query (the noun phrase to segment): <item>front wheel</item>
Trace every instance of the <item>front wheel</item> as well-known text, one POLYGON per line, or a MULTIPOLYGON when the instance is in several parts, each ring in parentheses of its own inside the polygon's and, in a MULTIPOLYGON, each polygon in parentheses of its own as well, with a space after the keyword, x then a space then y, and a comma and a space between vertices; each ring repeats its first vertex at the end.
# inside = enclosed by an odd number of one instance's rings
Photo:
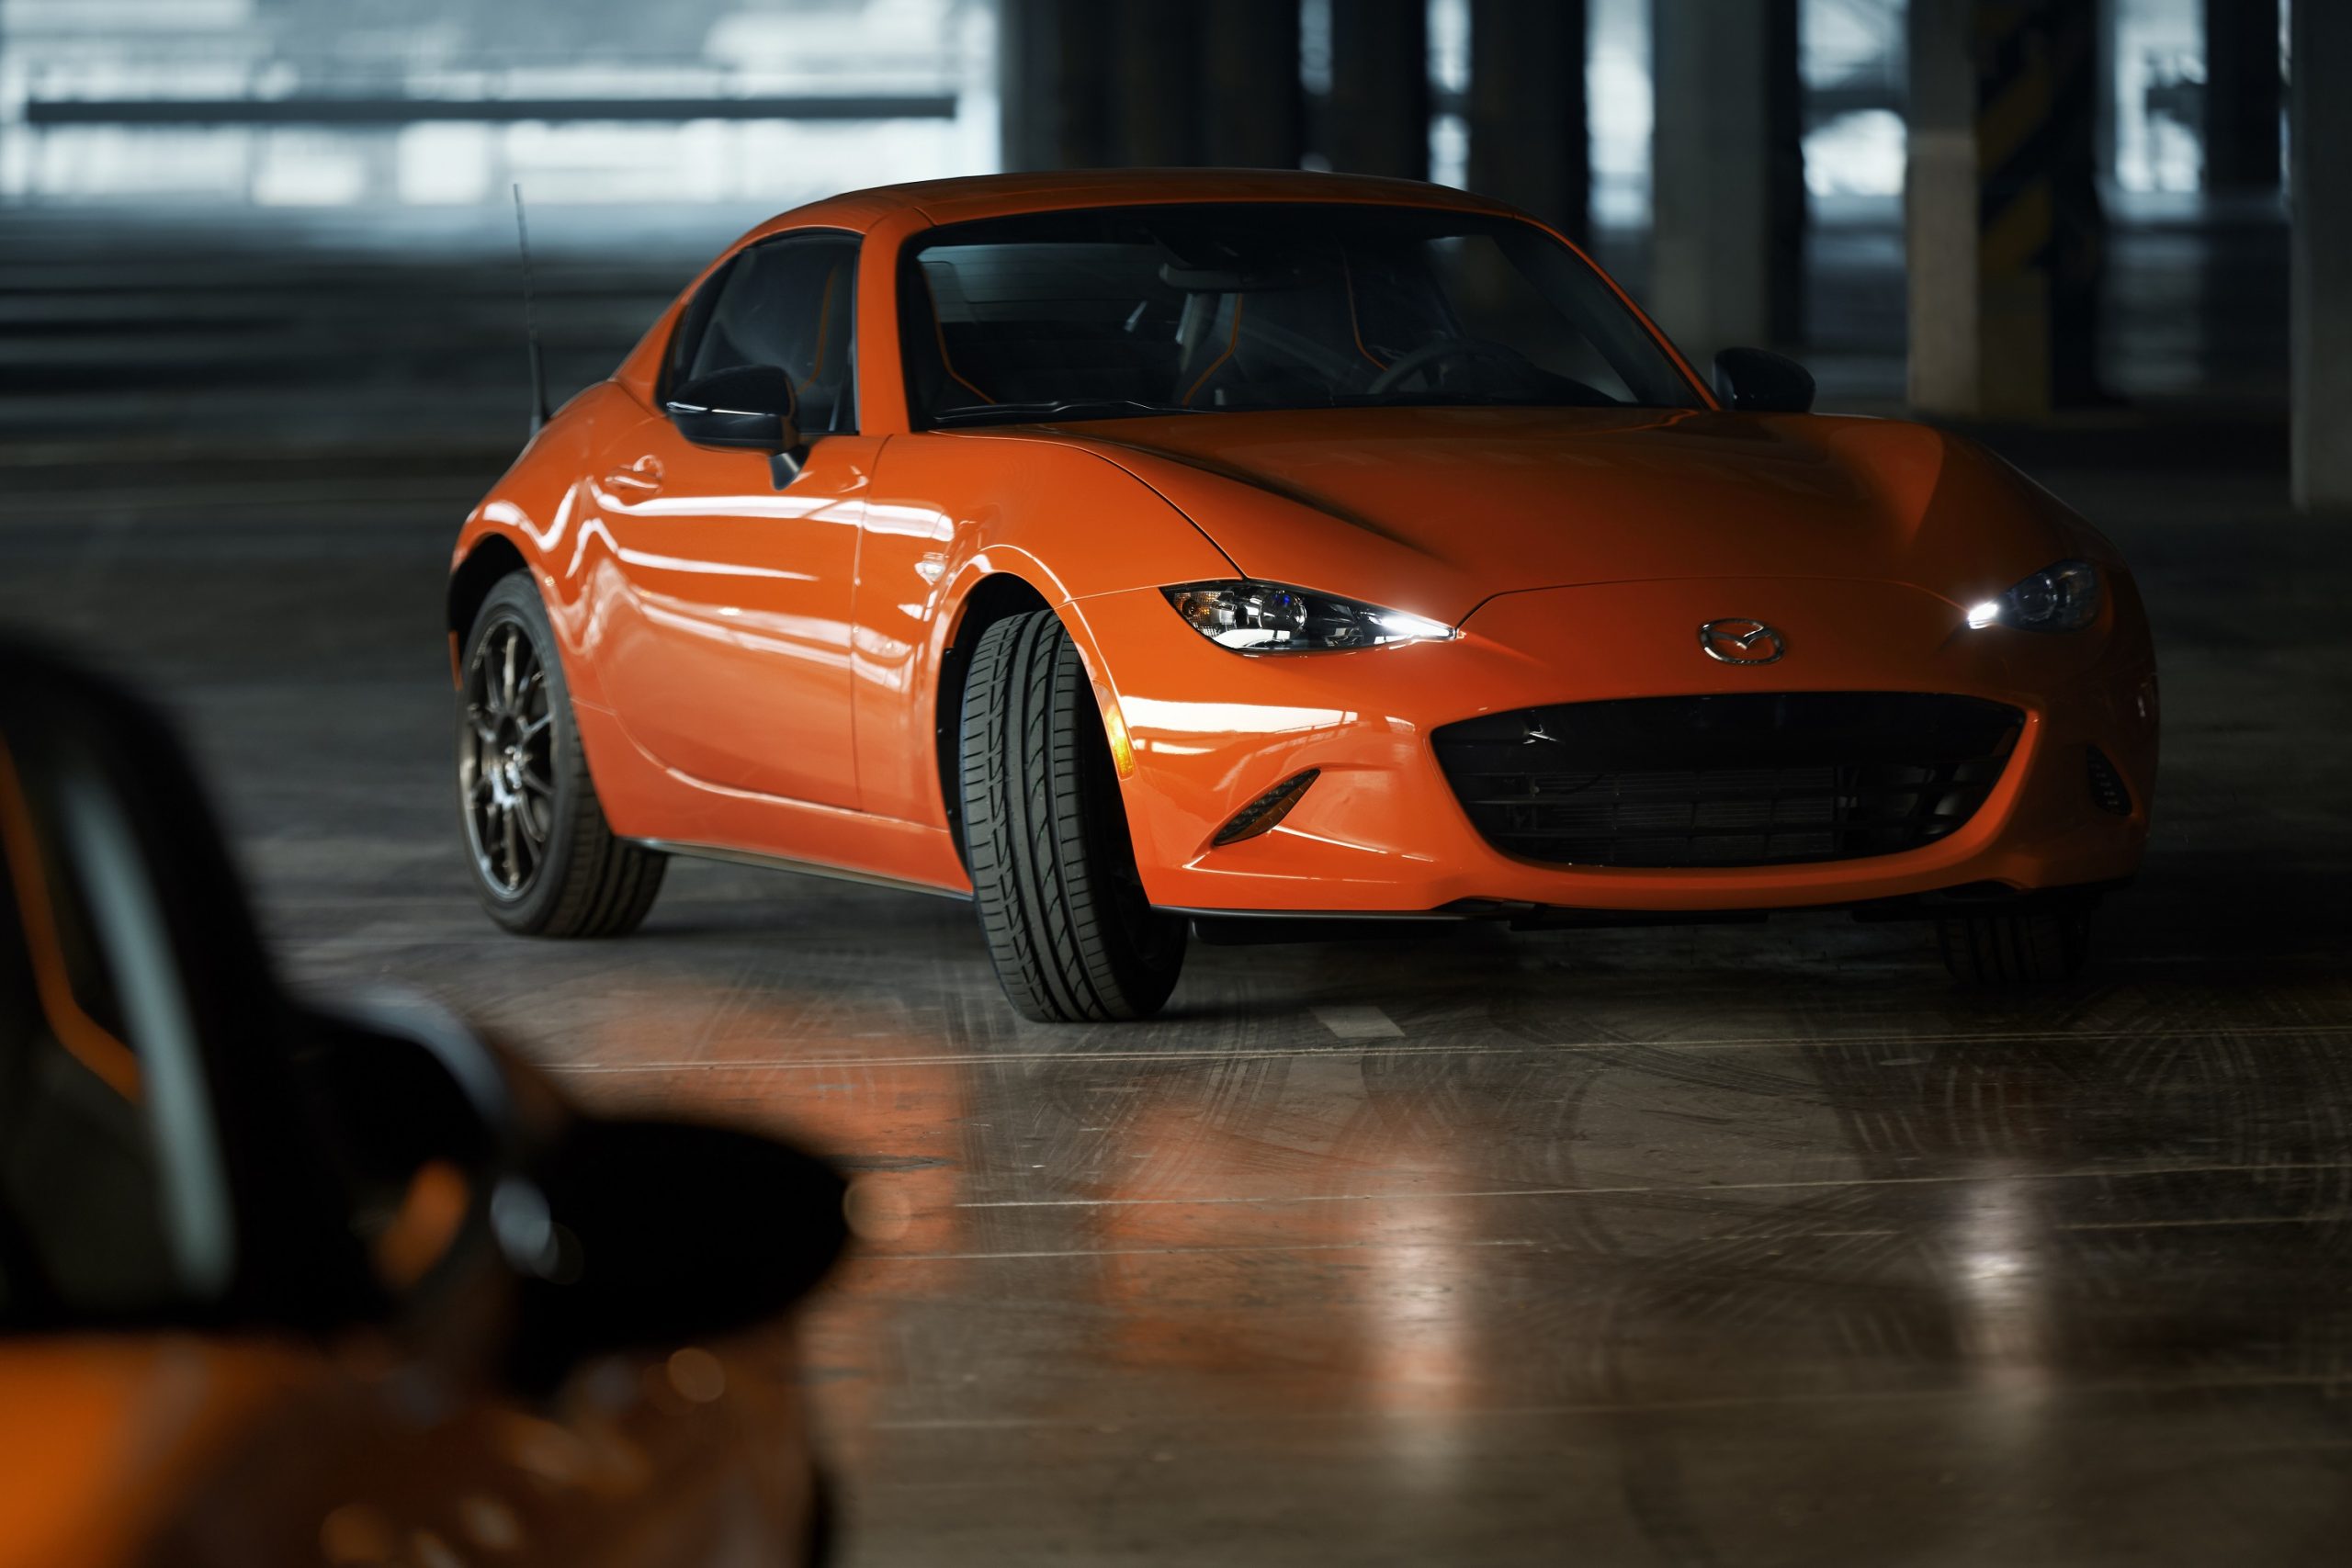
POLYGON ((500 581, 486 597, 466 641, 457 739, 458 786, 475 889, 492 919, 512 932, 555 937, 597 937, 625 934, 641 922, 659 891, 667 856, 616 837, 609 829, 588 771, 547 613, 528 576, 517 572, 500 581))
POLYGON ((1039 1021, 1142 1019, 1158 1012, 1170 994, 1182 964, 1187 922, 1152 909, 1142 887, 1102 720, 1077 651, 1055 615, 1038 611, 990 625, 978 641, 961 708, 961 798, 970 870, 982 927, 1006 997, 1022 1014, 1039 1021))

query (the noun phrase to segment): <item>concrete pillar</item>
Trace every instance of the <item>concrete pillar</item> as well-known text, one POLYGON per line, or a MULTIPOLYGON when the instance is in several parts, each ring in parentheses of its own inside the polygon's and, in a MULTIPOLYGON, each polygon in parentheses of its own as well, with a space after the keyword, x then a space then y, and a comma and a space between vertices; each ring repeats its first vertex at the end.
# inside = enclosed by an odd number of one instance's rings
POLYGON ((1471 0, 1468 183, 1472 189, 1524 209, 1581 242, 1589 233, 1589 155, 1585 73, 1587 23, 1585 0, 1471 0))
POLYGON ((1111 110, 1110 73, 1111 15, 1097 0, 1001 0, 999 61, 1003 164, 1015 171, 1103 166, 1116 161, 1111 110))
POLYGON ((1114 64, 1114 122, 1118 164, 1158 168, 1201 162, 1200 108, 1204 16, 1196 0, 1123 0, 1110 7, 1114 64))
POLYGON ((1330 11, 1331 85, 1328 108, 1327 156, 1336 171, 1424 180, 1429 175, 1430 109, 1427 0, 1335 0, 1330 11))
POLYGON ((2343 85, 2352 78, 2352 6, 2321 0, 2298 0, 2292 8, 2290 152, 2292 484, 2296 503, 2307 509, 2352 510, 2352 96, 2343 85))
POLYGON ((2206 65, 2203 124, 2204 188, 2214 193, 2276 190, 2280 176, 2279 128, 2282 85, 2279 65, 2279 0, 2204 0, 2206 65))
POLYGON ((1796 0, 1653 0, 1653 73, 1656 110, 1653 147, 1653 246, 1648 302, 1666 329, 1699 366, 1726 346, 1789 346, 1802 340, 1805 211, 1796 0))
POLYGON ((2098 13, 2094 0, 1912 0, 1909 12, 1909 128, 1906 197, 1910 401, 1922 412, 1964 418, 2030 420, 2059 407, 2097 401, 2097 320, 2105 235, 2094 170, 2098 13))
POLYGON ((2120 96, 2115 70, 2120 36, 2120 0, 2096 0, 2098 58, 2102 64, 2096 73, 2097 101, 2094 134, 2095 168, 2099 180, 2113 182, 2117 171, 2120 106, 2120 96))
POLYGON ((1304 151, 1304 107, 1300 80, 1298 7, 1294 0, 1204 0, 1199 155, 1208 164, 1222 166, 1297 168, 1304 151))

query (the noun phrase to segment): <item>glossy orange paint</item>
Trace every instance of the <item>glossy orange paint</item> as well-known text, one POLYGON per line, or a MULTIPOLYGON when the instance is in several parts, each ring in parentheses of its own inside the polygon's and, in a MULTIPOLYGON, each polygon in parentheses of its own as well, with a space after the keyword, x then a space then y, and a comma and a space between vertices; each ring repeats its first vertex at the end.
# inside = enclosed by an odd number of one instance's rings
MULTIPOLYGON (((207 1325, 201 1310, 117 1321, 105 1329, 14 1332, 0 1343, 0 1568, 277 1568, 490 1561, 527 1568, 730 1561, 799 1562, 819 1499, 789 1327, 776 1325, 702 1345, 605 1357, 577 1367, 548 1394, 517 1393, 501 1375, 512 1290, 503 1267, 434 1283, 424 1277, 461 1247, 469 1195, 455 1167, 436 1160, 421 1167, 402 1205, 376 1240, 375 1259, 401 1303, 379 1321, 313 1332, 207 1325)), ((23 931, 44 1032, 107 1091, 136 1099, 141 1083, 130 1048, 85 1014, 57 948, 60 921, 43 864, 57 864, 0 742, 0 898, 16 904, 1 929, 23 931)))
POLYGON ((0 1568, 129 1568, 161 1563, 207 1568, 313 1568, 317 1564, 454 1562, 564 1565, 751 1560, 795 1562, 816 1499, 790 1354, 751 1340, 597 1366, 546 1402, 499 1394, 449 1376, 447 1368, 384 1337, 355 1336, 331 1347, 284 1337, 163 1333, 51 1337, 0 1346, 0 1568))
POLYGON ((858 434, 816 440, 803 478, 777 492, 759 455, 687 446, 656 412, 657 374, 691 287, 615 373, 559 414, 466 524, 456 559, 502 537, 530 565, 556 626, 592 770, 612 826, 626 836, 774 858, 950 893, 968 890, 950 831, 938 754, 941 671, 971 594, 989 579, 1017 578, 1064 619, 1134 757, 1122 784, 1147 892, 1165 907, 1258 911, 1422 911, 1464 897, 1651 911, 1839 903, 1990 880, 2030 889, 2128 876, 2144 842, 2157 746, 2154 653, 2135 588, 2116 550, 2054 499, 1965 439, 1894 421, 1724 412, 1694 374, 1692 410, 1450 408, 1262 412, 916 432, 901 378, 897 290, 900 249, 935 224, 1057 209, 1208 200, 1374 203, 1503 213, 1481 197, 1409 183, 1300 174, 1152 171, 1010 176, 899 186, 822 201, 762 225, 729 251, 802 228, 857 233, 858 434), (1994 795, 1964 829, 1926 848, 1863 860, 1733 870, 1581 871, 1507 858, 1478 837, 1436 767, 1430 730, 1494 710, 1608 697, 1806 690, 1928 691, 1996 698, 2028 713, 2028 730, 1994 795), (1169 583, 1245 576, 1326 591, 1448 622, 1457 639, 1345 653, 1246 657, 1208 643, 1179 621, 1159 592, 1169 583), (2098 624, 2063 636, 1966 625, 1965 607, 2065 557, 2096 560, 2110 587, 2098 624), (1789 656, 1768 668, 1727 667, 1702 657, 1695 627, 1729 616, 1765 618, 1789 634, 1789 656), (1219 850, 1209 840, 1242 804, 1306 766, 1323 775, 1279 828, 1219 850), (2135 802, 2129 817, 2100 815, 2082 787, 2084 741, 2114 759, 2135 802))

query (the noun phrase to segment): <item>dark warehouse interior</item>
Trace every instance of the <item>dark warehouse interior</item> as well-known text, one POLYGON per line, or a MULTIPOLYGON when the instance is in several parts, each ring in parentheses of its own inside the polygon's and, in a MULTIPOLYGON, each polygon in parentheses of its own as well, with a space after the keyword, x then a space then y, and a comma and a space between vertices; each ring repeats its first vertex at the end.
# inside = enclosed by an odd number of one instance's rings
MULTIPOLYGON (((153 698, 203 773, 273 963, 305 1008, 392 987, 464 1019, 600 1117, 707 1119, 789 1140, 848 1178, 848 1251, 800 1309, 776 1398, 805 1411, 842 1564, 2326 1564, 2352 1534, 2352 4, 2294 0, 0 0, 0 625, 153 698), (1956 985, 1928 928, 1830 907, 1681 924, 1495 919, 1284 942, 1196 940, 1166 1011, 1144 1021, 1032 1022, 1006 1004, 970 902, 678 854, 643 929, 621 942, 514 941, 483 918, 452 784, 452 546, 535 433, 515 191, 527 212, 534 321, 554 406, 603 384, 714 257, 770 216, 842 191, 975 175, 1304 169, 1436 184, 1519 209, 1583 248, 1702 373, 1724 349, 1762 347, 1803 363, 1840 428, 1908 420, 1983 444, 2128 556, 2161 668, 2163 760, 2137 877, 2105 898, 2079 975, 2012 991, 1956 985)), ((596 1553, 547 1559, 510 1511, 415 1530, 362 1473, 340 1512, 295 1532, 330 1562, 739 1562, 679 1521, 694 1486, 650 1486, 596 1553)), ((14 1328, 0 1341, 0 1471, 41 1477, 52 1363, 14 1328)), ((0 1478, 0 1562, 227 1562, 35 1540, 31 1483, 0 1478)), ((699 1405, 694 1347, 658 1363, 615 1429, 699 1405)), ((198 1501, 215 1551, 238 1496, 282 1456, 215 1472, 198 1501)), ((1508 484, 1470 478, 1448 526, 1482 527, 1508 484)), ((539 1484, 485 1458, 459 1489, 539 1484)), ((567 1421, 516 1393, 513 1421, 567 1421)))

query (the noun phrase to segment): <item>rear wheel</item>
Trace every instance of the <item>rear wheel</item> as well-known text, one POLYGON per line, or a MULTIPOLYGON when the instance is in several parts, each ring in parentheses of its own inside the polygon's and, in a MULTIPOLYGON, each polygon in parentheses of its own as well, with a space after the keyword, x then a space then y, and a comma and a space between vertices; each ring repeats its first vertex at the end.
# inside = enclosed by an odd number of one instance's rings
POLYGON ((498 581, 486 598, 466 641, 457 739, 457 769, 460 805, 477 897, 494 921, 513 932, 555 937, 596 937, 624 934, 640 923, 658 894, 667 857, 612 835, 591 782, 547 613, 528 576, 516 572, 498 581))
POLYGON ((2080 971, 2087 956, 2091 906, 2085 902, 2056 905, 2018 912, 1993 913, 1947 918, 1939 921, 1939 938, 1946 965, 1954 978, 1967 984, 1993 987, 2045 984, 2069 979, 2080 971))
POLYGON ((961 795, 968 857, 980 920, 1002 988, 1017 1010, 1036 1021, 1131 1020, 1152 1016, 1165 1004, 1182 967, 1188 928, 1183 919, 1155 912, 1144 893, 1101 715, 1077 651, 1055 615, 1040 612, 1012 616, 989 626, 978 643, 961 711, 961 795))

